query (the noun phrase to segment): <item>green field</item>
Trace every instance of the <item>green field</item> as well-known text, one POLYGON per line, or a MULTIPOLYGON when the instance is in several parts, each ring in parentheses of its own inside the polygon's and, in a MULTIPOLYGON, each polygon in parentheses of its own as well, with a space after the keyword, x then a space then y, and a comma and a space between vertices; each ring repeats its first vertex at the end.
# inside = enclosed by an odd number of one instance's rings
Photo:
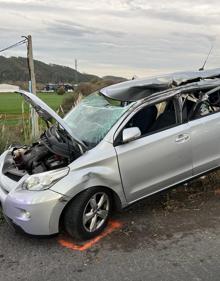
MULTIPOLYGON (((22 103, 24 100, 19 94, 15 93, 0 93, 0 114, 21 114, 22 112, 22 103)), ((53 93, 39 93, 38 96, 39 97, 51 107, 55 110, 60 106, 65 96, 58 95, 53 93)), ((28 111, 28 106, 25 106, 25 111, 28 111)))
MULTIPOLYGON (((0 124, 5 123, 3 124, 10 125, 14 125, 18 123, 18 120, 20 120, 22 115, 22 103, 24 106, 24 112, 27 113, 29 112, 29 107, 28 105, 20 95, 16 93, 0 93, 0 124)), ((39 93, 38 96, 39 97, 52 108, 56 111, 62 103, 62 102, 66 95, 58 95, 54 93, 39 93)))

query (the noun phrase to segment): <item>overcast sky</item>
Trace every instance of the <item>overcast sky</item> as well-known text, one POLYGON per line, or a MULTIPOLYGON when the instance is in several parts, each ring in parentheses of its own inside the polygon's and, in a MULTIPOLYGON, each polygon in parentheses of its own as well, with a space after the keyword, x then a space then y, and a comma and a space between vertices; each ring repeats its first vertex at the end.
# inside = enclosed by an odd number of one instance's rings
MULTIPOLYGON (((220 67, 220 0, 198 0, 194 1, 186 0, 182 1, 178 0, 158 0, 154 1, 150 0, 55 0, 0 0, 0 49, 20 40, 20 35, 33 35, 34 53, 35 59, 42 60, 48 63, 55 63, 74 67, 74 58, 78 59, 79 71, 101 75, 118 75, 130 78, 134 75, 141 77, 174 71, 199 69, 210 47, 214 42, 214 49, 206 68, 220 67)), ((21 46, 1 54, 7 56, 26 56, 25 46, 21 46)))

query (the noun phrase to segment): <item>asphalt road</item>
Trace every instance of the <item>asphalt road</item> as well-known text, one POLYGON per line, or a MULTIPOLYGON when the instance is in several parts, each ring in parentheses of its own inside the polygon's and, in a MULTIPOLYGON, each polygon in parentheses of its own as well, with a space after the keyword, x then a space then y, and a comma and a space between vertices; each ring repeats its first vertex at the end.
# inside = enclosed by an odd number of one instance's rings
POLYGON ((195 181, 187 187, 181 186, 175 189, 147 199, 114 216, 114 220, 122 223, 121 227, 101 239, 86 250, 82 251, 70 249, 58 243, 62 235, 51 238, 41 239, 14 233, 5 222, 0 224, 0 281, 30 280, 35 281, 45 280, 62 281, 68 280, 95 281, 105 280, 160 281, 205 280, 220 281, 220 188, 220 180, 215 173, 204 180, 195 181))

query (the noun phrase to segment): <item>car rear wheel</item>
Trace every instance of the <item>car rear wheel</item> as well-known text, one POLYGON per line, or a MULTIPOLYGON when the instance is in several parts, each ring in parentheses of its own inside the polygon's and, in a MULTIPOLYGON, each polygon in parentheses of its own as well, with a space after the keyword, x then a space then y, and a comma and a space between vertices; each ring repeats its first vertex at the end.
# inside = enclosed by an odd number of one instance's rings
POLYGON ((85 239, 90 239, 101 233, 106 226, 111 212, 112 202, 111 193, 107 190, 103 188, 99 187, 95 187, 87 190, 81 193, 72 200, 65 213, 64 218, 64 224, 67 232, 73 237, 80 240, 85 239))

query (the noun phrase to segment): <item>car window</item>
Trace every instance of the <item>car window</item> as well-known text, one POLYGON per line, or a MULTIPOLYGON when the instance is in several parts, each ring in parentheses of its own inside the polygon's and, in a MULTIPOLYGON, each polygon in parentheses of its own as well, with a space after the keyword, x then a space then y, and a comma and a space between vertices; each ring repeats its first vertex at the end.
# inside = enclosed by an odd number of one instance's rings
POLYGON ((217 91, 209 95, 205 95, 204 93, 196 93, 187 95, 184 97, 183 106, 183 120, 185 121, 190 120, 194 120, 220 111, 220 91, 217 91))
POLYGON ((141 136, 142 136, 154 133, 171 127, 177 124, 176 119, 175 107, 173 102, 174 101, 170 100, 169 101, 165 101, 155 104, 147 106, 139 110, 128 122, 125 127, 126 128, 133 127, 137 127, 139 128, 141 132, 141 136))
POLYGON ((102 140, 112 127, 119 119, 132 105, 132 103, 126 105, 120 102, 112 100, 98 93, 95 93, 90 95, 85 98, 64 117, 64 119, 67 124, 71 129, 74 134, 90 148, 92 148, 98 144, 102 140))

